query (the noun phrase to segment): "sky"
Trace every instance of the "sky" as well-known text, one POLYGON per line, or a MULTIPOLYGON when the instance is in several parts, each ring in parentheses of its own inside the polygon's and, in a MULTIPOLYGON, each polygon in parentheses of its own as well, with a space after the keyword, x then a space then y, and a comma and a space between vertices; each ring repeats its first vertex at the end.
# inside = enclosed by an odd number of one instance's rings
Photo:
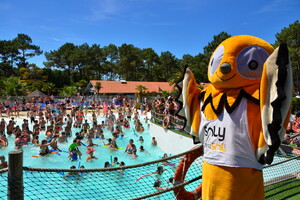
MULTIPOLYGON (((263 39, 272 44, 276 39, 275 34, 291 24, 300 19, 300 0, 173 0, 25 0, 0 0, 0 40, 10 40, 16 38, 18 33, 24 33, 31 37, 33 45, 38 45, 45 52, 59 49, 63 44, 70 42, 79 45, 86 43, 90 45, 98 44, 102 47, 112 44, 119 46, 125 43, 140 48, 152 48, 159 55, 167 50, 180 59, 185 54, 196 55, 203 52, 203 47, 213 40, 213 36, 223 31, 231 35, 252 35, 263 39)), ((42 63, 47 59, 42 55, 30 59, 29 63, 35 63, 40 67, 44 67, 42 63)))

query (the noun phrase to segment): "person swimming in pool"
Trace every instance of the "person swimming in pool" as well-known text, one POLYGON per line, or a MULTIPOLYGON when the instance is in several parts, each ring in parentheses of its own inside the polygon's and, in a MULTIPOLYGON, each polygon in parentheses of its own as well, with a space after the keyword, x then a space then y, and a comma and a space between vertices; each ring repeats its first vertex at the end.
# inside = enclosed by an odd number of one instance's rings
POLYGON ((103 142, 104 146, 105 146, 109 147, 107 148, 118 149, 118 146, 115 139, 108 138, 107 141, 108 139, 108 143, 104 143, 104 140, 103 142))
POLYGON ((0 169, 7 168, 8 166, 8 164, 6 160, 5 161, 5 156, 1 155, 0 158, 0 162, 1 160, 0 165, 0 169))
POLYGON ((78 140, 76 139, 74 139, 72 144, 70 145, 68 151, 69 149, 70 154, 69 152, 69 159, 72 159, 73 158, 73 154, 77 154, 79 157, 80 160, 81 158, 82 153, 80 151, 78 147, 78 140))
POLYGON ((112 164, 113 167, 116 167, 120 165, 120 163, 118 161, 118 157, 114 157, 112 164))
POLYGON ((140 146, 139 151, 140 149, 140 152, 148 154, 150 154, 149 151, 148 152, 145 148, 144 150, 144 146, 140 146))
POLYGON ((111 165, 107 160, 104 165, 104 168, 110 168, 111 166, 111 165))
POLYGON ((53 143, 47 143, 47 140, 42 140, 41 144, 37 144, 35 145, 40 147, 40 151, 39 155, 44 156, 50 153, 51 152, 48 147, 48 146, 52 144, 53 143))
POLYGON ((94 159, 98 159, 98 158, 94 156, 94 153, 95 149, 90 147, 91 148, 87 148, 89 149, 85 152, 89 155, 86 160, 87 161, 94 159))
POLYGON ((157 146, 157 141, 155 137, 152 137, 152 140, 151 145, 153 146, 157 146))
POLYGON ((143 136, 140 136, 138 141, 142 143, 144 143, 144 141, 143 136))
POLYGON ((130 127, 129 121, 125 118, 123 124, 123 125, 125 129, 129 129, 130 127))
POLYGON ((129 142, 129 144, 127 145, 125 150, 124 153, 132 154, 134 152, 132 151, 137 151, 136 146, 132 143, 134 143, 133 139, 130 139, 129 142))
POLYGON ((90 137, 87 139, 88 143, 87 147, 99 146, 98 145, 98 144, 93 143, 93 141, 91 137, 90 137))
POLYGON ((162 188, 161 186, 162 182, 160 180, 156 180, 154 183, 154 187, 158 190, 156 191, 161 191, 167 189, 168 189, 168 185, 167 184, 166 188, 162 188))
MULTIPOLYGON (((90 174, 88 175, 92 176, 92 173, 90 172, 82 172, 84 173, 79 173, 79 175, 85 175, 90 174)), ((81 165, 79 169, 85 170, 85 166, 82 165, 82 167, 81 165)))
POLYGON ((138 181, 144 177, 149 176, 156 175, 156 180, 160 180, 162 175, 163 175, 164 171, 168 171, 169 172, 168 170, 163 168, 162 166, 158 166, 156 171, 145 175, 141 176, 135 180, 138 181))
MULTIPOLYGON (((123 175, 124 174, 124 170, 126 169, 121 169, 117 171, 121 174, 119 175, 123 175)), ((125 167, 125 164, 122 160, 119 165, 121 167, 125 167)))
POLYGON ((135 130, 138 132, 143 132, 144 130, 144 128, 142 124, 138 118, 135 123, 135 130))
POLYGON ((51 145, 49 145, 53 148, 52 149, 60 151, 62 150, 58 148, 57 140, 59 137, 59 135, 54 135, 53 139, 51 141, 51 145))
POLYGON ((116 139, 120 136, 118 135, 120 134, 122 138, 124 135, 123 131, 121 130, 119 126, 116 126, 116 128, 112 134, 114 139, 116 139))
MULTIPOLYGON (((63 178, 67 178, 69 176, 75 176, 79 175, 79 172, 71 172, 67 173, 64 177, 63 175, 63 178)), ((71 169, 76 169, 76 165, 75 167, 74 165, 69 168, 71 169)))

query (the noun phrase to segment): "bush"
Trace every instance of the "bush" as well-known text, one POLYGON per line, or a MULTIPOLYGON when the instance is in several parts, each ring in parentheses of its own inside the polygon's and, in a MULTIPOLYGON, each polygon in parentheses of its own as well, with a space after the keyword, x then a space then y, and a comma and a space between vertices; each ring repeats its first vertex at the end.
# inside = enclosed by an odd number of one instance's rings
POLYGON ((76 95, 77 91, 76 87, 74 86, 65 86, 65 87, 61 89, 60 95, 63 96, 69 97, 74 96, 76 95))
POLYGON ((140 109, 142 103, 140 102, 136 102, 135 107, 136 109, 140 109))

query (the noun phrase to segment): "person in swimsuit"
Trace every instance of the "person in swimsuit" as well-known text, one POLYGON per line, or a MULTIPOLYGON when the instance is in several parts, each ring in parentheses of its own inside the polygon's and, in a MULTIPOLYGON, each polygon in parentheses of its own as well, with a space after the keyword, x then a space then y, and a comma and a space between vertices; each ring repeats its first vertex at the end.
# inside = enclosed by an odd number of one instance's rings
POLYGON ((123 124, 124 128, 129 129, 130 127, 129 121, 125 118, 123 124))
POLYGON ((40 120, 40 124, 39 122, 40 126, 40 130, 42 131, 45 131, 46 127, 46 122, 43 116, 40 120))
POLYGON ((112 167, 116 167, 120 165, 120 163, 118 161, 118 157, 114 157, 112 164, 112 167))
POLYGON ((138 141, 141 143, 145 143, 144 142, 143 136, 140 136, 138 141))
POLYGON ((129 142, 129 144, 127 145, 125 150, 124 153, 132 154, 134 152, 132 151, 137 151, 136 146, 132 143, 134 143, 133 139, 130 139, 129 142))
POLYGON ((98 144, 93 143, 93 139, 92 141, 93 138, 92 137, 88 137, 88 140, 87 138, 88 143, 87 147, 99 146, 98 145, 98 144))
POLYGON ((72 144, 70 145, 68 151, 69 149, 70 154, 69 155, 69 159, 72 159, 73 158, 73 154, 77 154, 81 160, 81 157, 82 153, 80 151, 78 147, 78 140, 76 139, 74 139, 72 144))
POLYGON ((85 152, 89 155, 86 160, 87 161, 94 159, 99 159, 93 155, 93 154, 95 150, 94 148, 87 148, 89 149, 85 152))
POLYGON ((1 164, 0 162, 0 169, 7 168, 8 166, 8 164, 6 160, 5 162, 5 158, 2 154, 0 157, 1 164))
POLYGON ((85 120, 85 121, 82 126, 83 126, 83 131, 85 134, 89 131, 87 130, 90 129, 90 126, 87 120, 85 120))
POLYGON ((34 133, 31 141, 34 145, 38 146, 39 142, 39 136, 35 134, 34 133))
POLYGON ((107 147, 114 149, 118 149, 118 147, 115 139, 113 139, 115 138, 111 139, 111 144, 107 147))
MULTIPOLYGON (((119 175, 123 175, 125 169, 121 169, 117 171, 121 174, 119 175)), ((125 164, 122 160, 119 165, 120 167, 124 167, 125 165, 125 164)))
POLYGON ((38 120, 36 120, 34 121, 33 130, 34 134, 39 134, 40 132, 40 123, 39 125, 38 120))
POLYGON ((141 176, 137 179, 135 180, 138 181, 142 178, 147 176, 156 175, 156 180, 160 180, 162 175, 163 175, 164 171, 168 171, 169 173, 169 171, 165 169, 161 166, 158 166, 156 171, 145 175, 141 176))
POLYGON ((4 133, 0 133, 0 149, 4 148, 5 149, 8 145, 8 141, 5 134, 4 133))
POLYGON ((144 146, 140 146, 140 152, 141 152, 145 153, 150 154, 145 148, 144 150, 144 146))
POLYGON ((155 138, 156 137, 152 137, 152 143, 151 141, 152 146, 157 146, 157 142, 155 138))
POLYGON ((66 132, 62 132, 58 139, 58 142, 61 143, 68 142, 68 139, 67 141, 68 137, 66 134, 66 132))
POLYGON ((58 147, 57 141, 59 137, 59 135, 54 135, 53 139, 51 141, 51 145, 49 145, 53 148, 52 149, 56 150, 61 151, 58 147))
POLYGON ((112 134, 114 139, 117 139, 119 136, 120 133, 122 138, 124 135, 123 131, 121 130, 119 126, 116 126, 116 128, 112 134))
POLYGON ((144 128, 142 124, 138 118, 135 123, 135 130, 138 132, 143 132, 144 130, 144 128))
POLYGON ((105 116, 108 112, 108 106, 105 100, 102 105, 103 107, 103 115, 105 116))
POLYGON ((13 133, 14 127, 14 122, 11 120, 10 120, 6 128, 7 128, 7 134, 10 135, 13 133))
MULTIPOLYGON (((76 176, 80 174, 77 172, 70 172, 64 176, 63 177, 63 178, 67 178, 69 176, 74 176, 75 175, 76 176)), ((70 169, 76 169, 76 166, 71 166, 70 169)))
POLYGON ((5 133, 5 128, 7 124, 5 120, 2 118, 0 124, 0 133, 3 134, 5 133))
POLYGON ((50 153, 50 151, 48 147, 48 146, 52 144, 53 143, 47 143, 47 140, 42 140, 42 143, 41 144, 37 144, 35 145, 40 147, 40 151, 39 155, 44 156, 50 153))
POLYGON ((11 114, 11 112, 12 112, 10 107, 8 107, 7 109, 6 107, 6 112, 7 118, 10 118, 11 114))
POLYGON ((104 168, 110 168, 111 166, 109 162, 107 160, 104 165, 104 168))
POLYGON ((155 187, 157 191, 161 191, 167 189, 168 189, 168 184, 166 188, 162 188, 161 186, 162 182, 160 180, 156 180, 154 183, 154 187, 155 187))

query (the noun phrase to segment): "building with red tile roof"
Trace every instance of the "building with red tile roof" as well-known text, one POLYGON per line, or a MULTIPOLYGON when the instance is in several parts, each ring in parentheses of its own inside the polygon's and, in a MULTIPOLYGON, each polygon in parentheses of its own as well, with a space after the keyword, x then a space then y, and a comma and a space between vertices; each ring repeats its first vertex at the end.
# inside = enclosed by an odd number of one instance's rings
POLYGON ((97 82, 101 82, 101 88, 99 92, 99 94, 134 94, 139 92, 136 88, 141 85, 147 88, 146 92, 153 93, 162 93, 162 91, 166 91, 170 92, 175 88, 167 82, 153 82, 133 81, 127 81, 123 80, 119 81, 115 81, 95 80, 90 80, 90 82, 87 87, 87 90, 92 93, 97 93, 97 91, 95 88, 97 82))

